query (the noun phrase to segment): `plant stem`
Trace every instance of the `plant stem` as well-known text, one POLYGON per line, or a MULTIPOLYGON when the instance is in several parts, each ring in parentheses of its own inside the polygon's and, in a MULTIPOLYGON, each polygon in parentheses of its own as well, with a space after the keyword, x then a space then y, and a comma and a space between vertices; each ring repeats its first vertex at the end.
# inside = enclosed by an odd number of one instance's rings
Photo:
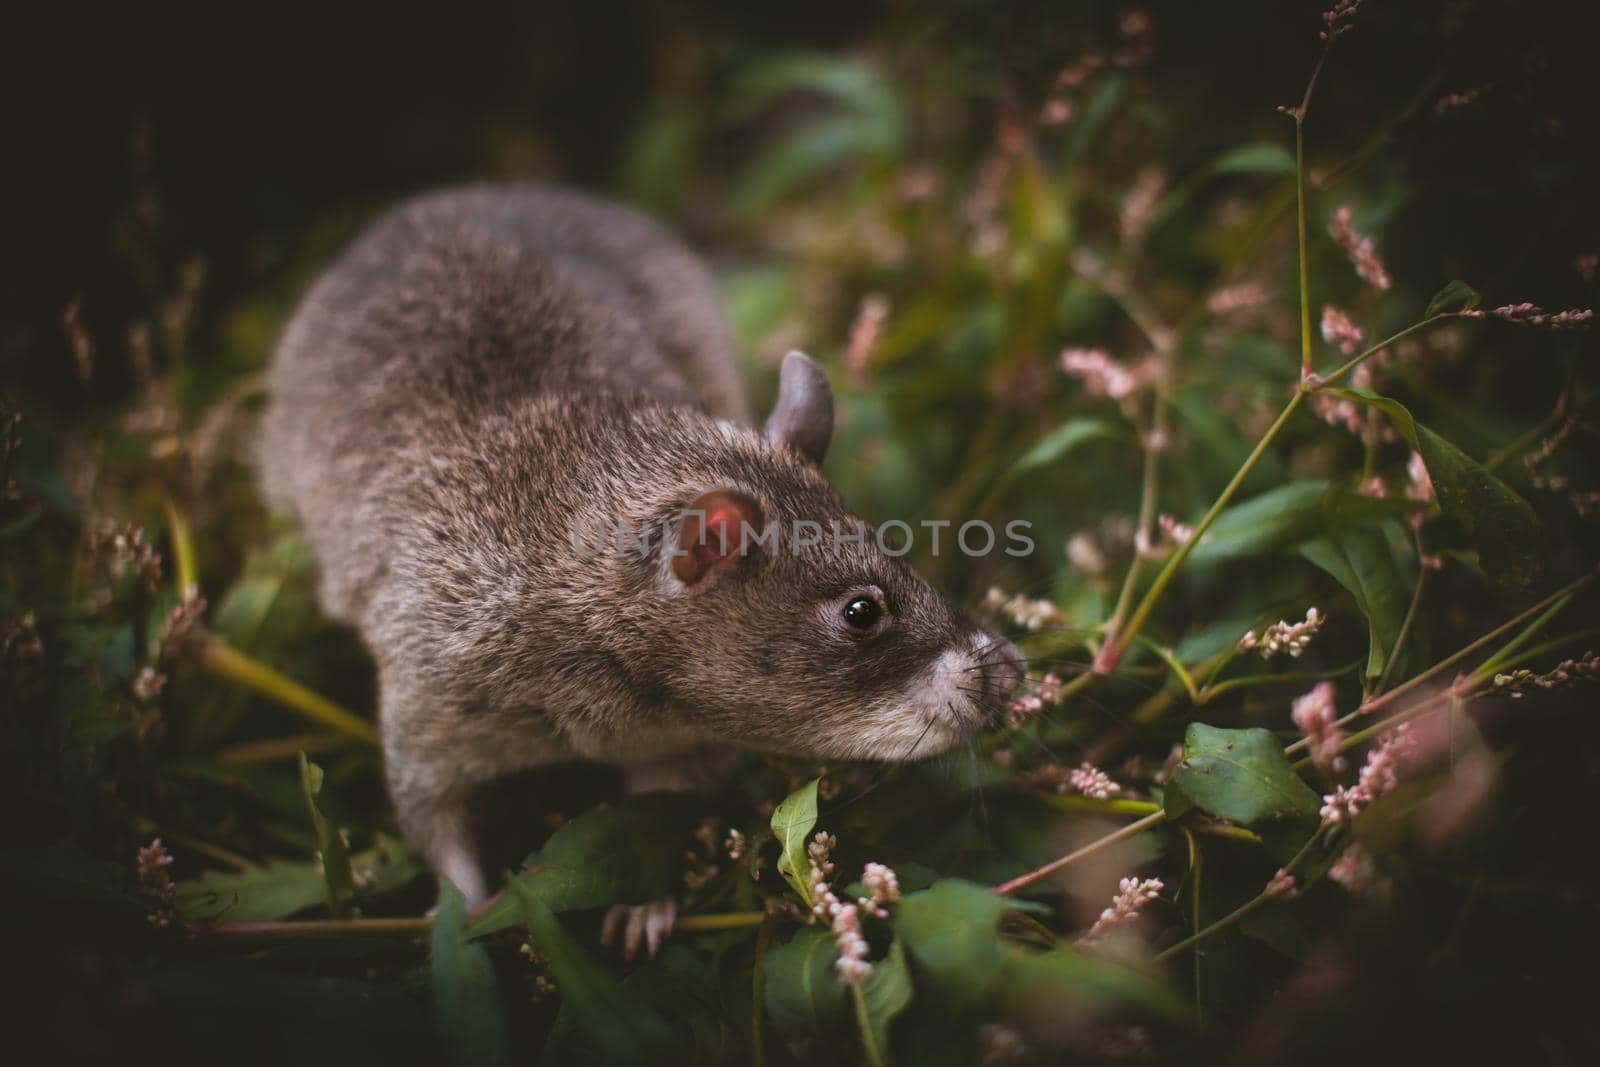
POLYGON ((1459 317, 1453 313, 1440 313, 1412 324, 1399 332, 1377 343, 1355 356, 1321 379, 1318 387, 1331 386, 1346 376, 1367 359, 1405 338, 1444 319, 1459 317))
POLYGON ((774 925, 772 917, 767 915, 759 930, 755 946, 752 977, 751 1060, 753 1067, 765 1067, 764 1028, 764 1017, 765 957, 770 946, 774 925))
POLYGON ((1164 811, 1157 811, 1093 841, 1079 849, 1032 871, 994 887, 994 892, 1003 895, 1008 895, 1029 887, 1049 877, 1073 863, 1096 853, 1111 845, 1135 836, 1162 823, 1166 817, 1164 811))
POLYGON ((761 926, 767 915, 765 911, 753 911, 716 914, 692 915, 680 917, 674 925, 674 930, 686 932, 708 932, 761 926))
POLYGON ((1107 670, 1114 667, 1132 641, 1142 629, 1152 610, 1193 548, 1214 522, 1275 440, 1305 397, 1304 391, 1297 389, 1283 409, 1195 528, 1192 535, 1175 549, 1153 581, 1124 630, 1120 632, 1108 632, 1107 643, 1098 659, 1104 661, 1107 670))
MULTIPOLYGON (((1234 925, 1275 897, 1270 888, 1270 881, 1269 887, 1227 915, 1159 953, 1154 958, 1155 962, 1163 962, 1194 946, 1203 940, 1234 925)), ((1310 851, 1321 831, 1311 835, 1292 859, 1282 869, 1292 875, 1310 851)))
POLYGON ((378 732, 372 724, 213 636, 205 635, 195 639, 191 645, 201 665, 212 674, 244 686, 354 740, 374 746, 379 744, 378 732))
POLYGON ((186 520, 178 510, 175 502, 169 494, 164 494, 163 502, 177 577, 179 595, 186 599, 198 593, 198 576, 192 532, 186 520))
POLYGON ((1414 530, 1413 539, 1417 554, 1419 570, 1412 598, 1398 634, 1387 658, 1386 664, 1373 691, 1374 695, 1382 693, 1393 674, 1418 613, 1429 568, 1424 559, 1424 551, 1420 533, 1414 530))
POLYGON ((196 930, 201 940, 315 940, 351 937, 422 937, 430 933, 434 921, 431 916, 398 918, 361 918, 228 923, 196 930))
POLYGON ((351 738, 343 734, 318 731, 237 744, 216 752, 213 757, 221 764, 240 765, 286 759, 296 759, 302 752, 308 755, 343 748, 351 743, 351 738))

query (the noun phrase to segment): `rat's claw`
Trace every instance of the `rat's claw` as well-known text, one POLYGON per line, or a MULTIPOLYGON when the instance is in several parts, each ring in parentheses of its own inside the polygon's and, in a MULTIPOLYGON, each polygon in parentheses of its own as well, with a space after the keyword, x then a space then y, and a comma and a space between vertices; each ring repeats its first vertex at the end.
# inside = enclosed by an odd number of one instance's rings
POLYGON ((630 961, 636 957, 641 940, 645 942, 651 959, 655 956, 662 942, 672 931, 676 918, 676 902, 671 897, 636 906, 617 905, 610 908, 603 920, 601 931, 601 944, 608 947, 615 941, 618 930, 623 929, 623 954, 630 961))

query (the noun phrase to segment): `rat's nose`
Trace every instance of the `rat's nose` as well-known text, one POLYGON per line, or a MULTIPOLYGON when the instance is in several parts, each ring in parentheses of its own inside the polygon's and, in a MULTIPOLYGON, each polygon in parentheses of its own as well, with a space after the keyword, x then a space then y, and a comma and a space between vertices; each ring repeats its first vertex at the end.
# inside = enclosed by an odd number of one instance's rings
POLYGON ((1019 649, 1011 641, 987 637, 982 656, 985 702, 1002 713, 1012 694, 1024 679, 1026 662, 1019 649))

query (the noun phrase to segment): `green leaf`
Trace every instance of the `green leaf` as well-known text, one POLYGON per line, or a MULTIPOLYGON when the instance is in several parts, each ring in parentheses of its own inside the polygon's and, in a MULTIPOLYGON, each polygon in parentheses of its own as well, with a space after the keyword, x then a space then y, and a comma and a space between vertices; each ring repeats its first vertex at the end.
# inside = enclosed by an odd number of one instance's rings
POLYGON ((197 922, 212 921, 245 922, 283 919, 327 900, 326 880, 314 863, 271 863, 264 866, 240 872, 208 871, 201 878, 179 882, 176 903, 178 912, 185 920, 197 922))
POLYGON ((1291 175, 1295 173, 1296 167, 1293 154, 1280 144, 1269 142, 1239 146, 1226 152, 1206 168, 1209 174, 1254 173, 1281 175, 1291 175))
POLYGON ((884 959, 873 964, 873 973, 854 991, 863 1044, 867 1047, 869 1063, 883 1064, 889 1061, 890 1032, 893 1022, 912 1002, 913 988, 902 943, 895 941, 884 959))
POLYGON ((1086 416, 1066 419, 1030 448, 1003 473, 990 494, 991 498, 1002 491, 1022 475, 1058 462, 1083 445, 1093 441, 1123 436, 1121 429, 1111 420, 1086 416))
POLYGON ((1321 804, 1317 795, 1294 773, 1277 740, 1265 729, 1224 729, 1193 722, 1186 732, 1183 757, 1169 778, 1168 814, 1181 815, 1186 800, 1219 817, 1251 827, 1281 819, 1317 819, 1321 804), (1176 786, 1180 796, 1173 796, 1170 786, 1176 786))
MULTIPOLYGON (((539 851, 525 859, 526 869, 513 878, 554 912, 619 904, 639 904, 670 896, 676 887, 681 867, 683 833, 696 805, 694 799, 670 794, 645 794, 627 797, 616 805, 601 804, 560 827, 539 851)), ((511 894, 502 894, 469 928, 475 938, 509 927, 520 921, 520 909, 511 894)))
POLYGON ((1453 280, 1440 289, 1430 301, 1425 312, 1424 318, 1430 318, 1438 314, 1471 310, 1481 302, 1481 295, 1469 285, 1458 280, 1453 280))
POLYGON ((904 943, 919 972, 926 972, 941 998, 962 1009, 981 1010, 1000 993, 999 986, 1014 951, 1000 935, 1000 922, 1011 903, 984 885, 948 878, 923 891, 905 896, 894 909, 893 925, 897 938, 904 943))
POLYGON ((1396 499, 1377 500, 1321 480, 1295 481, 1265 491, 1245 502, 1225 509, 1193 550, 1190 560, 1195 564, 1262 556, 1332 530, 1364 526, 1416 510, 1415 503, 1396 499))
POLYGON ((465 935, 466 906, 462 896, 448 880, 439 879, 439 909, 432 930, 429 966, 432 980, 437 1024, 452 1063, 468 1065, 509 1063, 506 1026, 494 970, 486 949, 469 941, 465 935))
POLYGON ((515 898, 536 950, 544 957, 562 996, 561 1012, 567 1026, 608 1063, 651 1064, 671 1061, 672 1032, 663 1019, 625 991, 621 984, 603 967, 573 941, 549 907, 527 885, 513 879, 508 896, 515 898))
POLYGON ((1385 412, 1401 434, 1421 456, 1427 468, 1441 511, 1459 522, 1472 539, 1485 572, 1500 586, 1525 588, 1541 570, 1542 527, 1531 507, 1506 485, 1449 442, 1414 420, 1404 405, 1365 389, 1325 389, 1330 394, 1364 402, 1385 412))
POLYGON ((1308 542, 1299 548, 1305 558, 1331 575, 1350 592, 1368 625, 1369 633, 1369 654, 1365 672, 1369 680, 1378 679, 1384 672, 1389 652, 1394 647, 1408 602, 1405 584, 1387 539, 1375 529, 1346 530, 1336 536, 1308 542))
POLYGON ((807 840, 816 824, 818 813, 817 793, 820 781, 819 777, 813 779, 784 799, 774 811, 771 820, 771 828, 781 850, 777 865, 778 870, 800 896, 808 908, 813 905, 809 876, 809 859, 807 853, 807 840))
POLYGON ((300 758, 300 769, 303 797, 313 825, 327 893, 328 906, 334 916, 349 917, 354 913, 354 881, 347 847, 342 834, 319 810, 315 799, 322 787, 324 775, 320 766, 310 762, 302 752, 300 758))
POLYGON ((806 927, 799 930, 787 944, 769 949, 765 958, 763 1003, 780 1036, 800 1056, 817 1047, 826 1047, 843 1028, 847 1018, 847 990, 838 982, 834 966, 836 953, 833 939, 827 930, 816 927, 806 927))

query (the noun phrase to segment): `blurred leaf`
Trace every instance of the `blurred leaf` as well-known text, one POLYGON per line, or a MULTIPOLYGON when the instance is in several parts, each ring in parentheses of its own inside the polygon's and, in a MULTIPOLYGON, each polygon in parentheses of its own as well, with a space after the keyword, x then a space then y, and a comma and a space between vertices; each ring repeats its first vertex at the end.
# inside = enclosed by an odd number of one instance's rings
POLYGON ((881 73, 861 61, 816 54, 787 56, 758 66, 735 84, 728 113, 735 121, 749 118, 787 93, 808 92, 822 97, 842 110, 801 126, 747 168, 733 191, 734 211, 747 217, 760 215, 797 186, 844 162, 891 158, 898 150, 904 138, 904 121, 896 95, 881 73))
MULTIPOLYGON (((670 896, 677 885, 681 866, 684 831, 697 802, 693 798, 671 794, 653 793, 627 797, 616 805, 600 804, 560 827, 539 851, 524 860, 526 869, 511 879, 553 912, 621 904, 640 904, 670 896)), ((501 895, 470 927, 471 936, 478 937, 515 925, 522 914, 516 898, 509 893, 501 895)))
POLYGON ((1365 674, 1370 681, 1383 675, 1390 649, 1394 647, 1408 604, 1408 592, 1387 539, 1378 531, 1371 529, 1355 529, 1303 544, 1299 551, 1305 558, 1331 575, 1351 594, 1369 627, 1369 651, 1365 674))
POLYGON ((782 1039, 801 1058, 815 1048, 826 1047, 845 1026, 847 1019, 847 991, 837 978, 835 968, 836 952, 833 938, 827 930, 812 926, 801 928, 787 944, 769 949, 765 959, 764 1005, 782 1039))
POLYGON ((1417 505, 1405 500, 1371 498, 1321 480, 1292 482, 1265 491, 1245 502, 1225 509, 1198 543, 1189 558, 1197 564, 1242 558, 1258 557, 1293 545, 1308 537, 1326 534, 1333 530, 1358 527, 1414 511, 1417 505))
POLYGON ((1428 470, 1441 512, 1457 520, 1472 538, 1484 570, 1499 585, 1516 588, 1526 588, 1542 569, 1540 546, 1544 530, 1532 509, 1512 490, 1459 449, 1412 418, 1408 410, 1400 404, 1363 388, 1325 390, 1334 395, 1364 402, 1383 411, 1422 458, 1428 470))
MULTIPOLYGON (((187 921, 210 922, 272 921, 286 918, 327 900, 327 884, 317 864, 276 862, 242 871, 208 871, 199 878, 177 882, 177 911, 187 921)), ((372 848, 349 857, 352 870, 362 872, 363 898, 376 898, 403 889, 423 872, 418 860, 405 843, 384 837, 372 848)))
POLYGON ((785 798, 774 811, 771 820, 771 828, 780 848, 777 869, 799 895, 808 908, 814 903, 811 893, 807 841, 817 821, 817 796, 820 777, 812 780, 785 798))
POLYGON ((1169 778, 1166 805, 1170 815, 1181 815, 1190 803, 1216 816, 1250 827, 1282 819, 1318 819, 1321 803, 1317 795, 1294 773, 1277 740, 1264 729, 1225 729, 1192 722, 1186 733, 1182 759, 1169 778))
POLYGON ((873 972, 859 989, 860 1006, 864 1019, 863 1041, 870 1041, 878 1055, 871 1057, 873 1062, 887 1062, 890 1047, 890 1033, 893 1022, 911 1004, 913 989, 902 943, 895 941, 885 958, 873 964, 873 972))
POLYGON ((663 1019, 625 991, 619 982, 570 938, 554 914, 528 885, 513 879, 508 895, 516 901, 535 947, 544 958, 562 996, 561 1014, 573 1031, 608 1063, 652 1064, 673 1061, 672 1032, 663 1019))
POLYGON ((207 871, 200 879, 178 882, 177 911, 187 921, 224 921, 228 922, 269 921, 286 918, 327 900, 328 890, 322 874, 315 864, 278 862, 240 872, 207 871))
POLYGON ((354 912, 354 883, 348 851, 341 831, 322 814, 316 803, 316 796, 321 791, 324 776, 321 768, 307 759, 303 752, 300 757, 300 776, 305 803, 316 835, 318 852, 322 865, 329 909, 336 917, 349 917, 354 912))
POLYGON ((504 1014, 494 969, 486 950, 465 937, 466 906, 463 897, 449 881, 441 878, 439 882, 439 906, 432 930, 429 964, 433 989, 436 1021, 451 1062, 466 1065, 493 1065, 510 1062, 504 1014))
POLYGON ((999 935, 1001 919, 1012 903, 986 886, 948 878, 923 891, 905 896, 895 909, 893 924, 897 938, 904 943, 919 972, 925 972, 941 998, 961 1008, 980 1010, 1001 993, 1000 984, 1014 951, 999 935))
POLYGON ((1269 142, 1239 146, 1224 153, 1207 167, 1208 174, 1256 173, 1278 175, 1293 175, 1297 169, 1293 153, 1281 144, 1269 142))
POLYGON ((1124 436, 1125 432, 1118 424, 1108 419, 1086 416, 1080 416, 1065 420, 1031 447, 1005 470, 990 493, 991 498, 996 496, 1022 475, 1046 467, 1063 459, 1084 444, 1097 440, 1124 436))
POLYGON ((1428 304, 1424 317, 1429 318, 1442 313, 1470 310, 1476 307, 1481 301, 1481 295, 1468 284, 1454 279, 1438 291, 1428 304))

